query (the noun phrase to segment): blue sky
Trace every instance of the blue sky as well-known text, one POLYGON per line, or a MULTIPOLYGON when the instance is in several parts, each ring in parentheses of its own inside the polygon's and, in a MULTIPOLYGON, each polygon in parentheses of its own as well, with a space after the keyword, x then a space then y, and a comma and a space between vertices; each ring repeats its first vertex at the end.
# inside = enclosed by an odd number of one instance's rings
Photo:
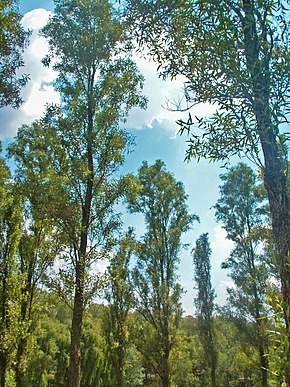
MULTIPOLYGON (((152 61, 148 59, 136 58, 137 63, 145 78, 144 94, 149 98, 148 110, 133 109, 125 126, 135 137, 136 145, 133 152, 129 153, 123 172, 136 172, 144 159, 151 163, 158 159, 162 159, 166 164, 168 170, 174 173, 176 179, 184 183, 186 191, 189 196, 189 204, 191 211, 199 215, 201 222, 193 224, 195 228, 184 237, 184 241, 191 244, 191 248, 181 254, 180 271, 179 275, 181 284, 187 292, 183 299, 183 307, 187 313, 193 313, 194 309, 193 304, 194 291, 192 258, 189 251, 195 245, 195 240, 201 233, 208 232, 212 250, 212 282, 218 296, 216 301, 221 304, 225 299, 225 288, 230 282, 226 275, 225 271, 220 268, 221 262, 227 258, 231 248, 231 243, 225 239, 225 233, 215 221, 212 207, 218 199, 219 174, 225 172, 219 164, 209 164, 206 160, 202 160, 198 163, 194 160, 189 163, 183 163, 186 147, 186 138, 176 135, 177 129, 176 120, 182 117, 186 117, 187 113, 170 112, 164 108, 168 99, 172 101, 182 95, 183 85, 183 79, 179 78, 172 82, 159 79, 156 72, 156 67, 152 61)), ((30 44, 24 55, 26 66, 23 72, 30 73, 30 81, 23 92, 24 104, 16 111, 10 108, 0 109, 0 140, 5 146, 10 142, 21 124, 31 122, 39 117, 45 109, 45 103, 58 102, 60 97, 53 91, 52 83, 55 75, 51 69, 43 68, 40 61, 46 52, 47 46, 43 38, 38 37, 38 29, 44 25, 49 15, 48 11, 53 11, 53 2, 45 0, 20 0, 20 11, 23 16, 23 25, 33 30, 30 44)), ((134 225, 139 233, 143 227, 140 217, 124 214, 125 225, 134 225)), ((210 114, 213 110, 211 106, 200 105, 191 113, 198 116, 210 114)))

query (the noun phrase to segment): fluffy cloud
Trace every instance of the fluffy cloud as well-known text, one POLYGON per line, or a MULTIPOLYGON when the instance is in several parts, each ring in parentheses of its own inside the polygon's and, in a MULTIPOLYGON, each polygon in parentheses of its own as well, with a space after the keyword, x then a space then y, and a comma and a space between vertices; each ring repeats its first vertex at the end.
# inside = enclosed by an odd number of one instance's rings
MULTIPOLYGON (((179 119, 187 119, 188 115, 188 112, 184 112, 176 111, 180 105, 184 108, 186 104, 184 100, 184 87, 185 77, 179 76, 172 80, 165 80, 159 77, 157 71, 157 66, 152 59, 141 57, 136 55, 134 59, 145 79, 143 93, 149 99, 146 111, 142 111, 138 108, 134 108, 130 113, 126 126, 130 128, 138 128, 140 129, 145 126, 150 127, 157 121, 161 123, 166 123, 170 131, 176 132, 177 127, 175 122, 179 119)), ((193 116, 205 116, 214 111, 213 107, 207 104, 200 104, 190 110, 193 116)))
POLYGON ((19 126, 30 123, 41 116, 47 103, 58 103, 60 98, 53 88, 52 83, 56 76, 55 72, 50 68, 46 68, 42 65, 41 60, 47 52, 48 47, 47 43, 43 37, 39 36, 39 30, 47 23, 50 13, 43 9, 35 9, 23 15, 22 23, 24 28, 32 30, 32 34, 30 38, 30 43, 24 54, 25 67, 21 69, 21 73, 29 73, 30 79, 27 85, 22 92, 22 96, 25 102, 18 110, 11 109, 10 107, 4 108, 0 110, 0 125, 1 129, 0 136, 0 140, 9 139, 15 135, 19 126))

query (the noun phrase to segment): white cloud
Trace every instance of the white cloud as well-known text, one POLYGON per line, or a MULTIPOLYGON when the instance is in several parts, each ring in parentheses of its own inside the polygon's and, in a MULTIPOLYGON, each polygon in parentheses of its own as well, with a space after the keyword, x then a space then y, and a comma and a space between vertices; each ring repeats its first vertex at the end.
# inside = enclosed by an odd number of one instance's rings
POLYGON ((231 280, 221 280, 216 290, 217 296, 216 300, 217 304, 222 306, 223 305, 226 303, 227 295, 227 289, 232 288, 236 287, 235 286, 234 282, 231 280))
POLYGON ((47 103, 59 103, 60 97, 58 93, 54 91, 52 84, 57 74, 51 68, 47 68, 42 65, 41 61, 48 49, 48 45, 45 39, 39 35, 39 29, 45 25, 51 13, 43 9, 35 9, 23 15, 22 23, 25 28, 32 30, 32 34, 30 38, 30 43, 23 55, 25 63, 25 67, 21 69, 20 73, 29 74, 30 79, 27 85, 22 92, 22 96, 25 102, 19 109, 15 110, 8 107, 0 110, 0 128, 1 126, 0 140, 9 139, 15 135, 19 126, 23 124, 29 124, 34 120, 40 117, 44 111, 47 103))
POLYGON ((22 24, 25 29, 31 29, 33 30, 42 28, 47 22, 49 17, 52 13, 42 8, 37 8, 25 14, 22 19, 22 24))
POLYGON ((233 242, 226 238, 226 231, 219 225, 218 225, 214 227, 213 232, 211 243, 212 250, 214 255, 220 260, 220 259, 224 260, 230 253, 234 246, 233 242))
POLYGON ((22 111, 28 116, 34 119, 40 117, 43 112, 45 108, 46 104, 56 103, 60 102, 59 94, 55 91, 53 86, 44 84, 41 82, 34 82, 32 86, 31 93, 26 103, 22 107, 22 111))
POLYGON ((229 257, 230 253, 234 246, 233 242, 227 239, 226 238, 226 232, 220 225, 216 225, 213 229, 211 233, 210 244, 211 244, 212 254, 211 258, 212 262, 212 284, 215 289, 217 296, 216 302, 220 305, 225 304, 227 295, 226 288, 233 287, 233 282, 227 277, 228 271, 224 269, 221 269, 221 263, 229 257))
MULTIPOLYGON (((134 58, 140 71, 143 75, 145 79, 143 93, 148 99, 148 106, 146 111, 142 111, 138 108, 135 108, 130 112, 126 126, 130 128, 141 128, 145 126, 152 127, 154 121, 163 122, 162 123, 166 122, 166 126, 171 131, 175 133, 177 129, 176 121, 180 119, 188 119, 188 111, 183 112, 179 111, 176 111, 178 105, 182 104, 182 107, 185 107, 185 102, 183 98, 184 92, 184 83, 187 79, 182 76, 178 76, 173 80, 164 80, 158 76, 157 65, 149 58, 140 57, 136 55, 134 58)), ((208 104, 199 104, 190 110, 192 115, 203 116, 209 115, 216 110, 208 104)))

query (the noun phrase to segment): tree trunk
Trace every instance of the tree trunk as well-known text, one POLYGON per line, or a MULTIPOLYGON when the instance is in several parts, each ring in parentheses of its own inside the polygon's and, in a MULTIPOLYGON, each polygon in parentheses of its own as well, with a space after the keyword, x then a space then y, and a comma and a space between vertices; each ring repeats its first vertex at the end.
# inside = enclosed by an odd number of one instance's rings
POLYGON ((287 194, 286 176, 285 176, 277 150, 273 143, 271 144, 266 139, 263 143, 263 148, 265 160, 264 183, 267 191, 272 219, 272 225, 274 238, 277 250, 277 260, 279 269, 280 277, 282 299, 285 324, 286 339, 288 343, 285 344, 286 358, 287 369, 284 370, 286 385, 290 387, 290 261, 289 257, 290 245, 290 227, 289 204, 287 194))
POLYGON ((74 302, 72 322, 71 335, 70 356, 70 360, 68 374, 68 387, 79 387, 81 379, 81 342, 82 324, 84 301, 84 267, 83 262, 78 262, 76 269, 76 284, 74 302))
POLYGON ((15 369, 15 382, 17 387, 22 387, 24 384, 24 379, 25 375, 24 370, 22 364, 23 355, 24 355, 26 349, 27 341, 25 338, 21 338, 19 341, 17 350, 16 359, 15 364, 16 362, 15 369))
POLYGON ((75 278, 76 284, 74 301, 71 334, 70 361, 68 375, 68 387, 80 387, 81 379, 81 342, 82 324, 84 305, 84 285, 86 265, 87 255, 88 231, 89 231, 91 208, 93 196, 94 169, 93 158, 93 116, 94 112, 93 105, 93 89, 95 72, 94 70, 88 79, 88 90, 87 101, 88 105, 87 116, 88 120, 87 135, 86 139, 87 143, 87 162, 88 172, 86 183, 86 187, 84 204, 82 208, 82 216, 79 255, 79 259, 76 265, 76 274, 75 278))
POLYGON ((261 373, 262 387, 268 387, 268 362, 265 355, 266 355, 263 347, 261 346, 259 350, 259 354, 261 367, 261 373))
MULTIPOLYGON (((31 334, 31 323, 32 303, 34 298, 34 294, 32 282, 32 270, 28 270, 28 275, 27 279, 26 284, 22 292, 21 313, 19 324, 21 324, 23 328, 23 332, 24 336, 20 337, 19 341, 17 345, 17 349, 15 363, 15 381, 17 387, 21 387, 24 385, 25 371, 23 364, 23 358, 25 353, 27 349, 27 336, 31 334)), ((24 274, 26 271, 23 266, 21 272, 24 274)))
MULTIPOLYGON (((170 375, 169 356, 170 352, 169 347, 169 342, 168 336, 164 339, 166 340, 166 345, 165 345, 163 357, 162 362, 162 374, 161 378, 162 382, 162 387, 169 387, 170 385, 170 375)), ((168 334, 168 330, 166 333, 168 334)))
POLYGON ((6 383, 6 371, 7 369, 8 357, 4 350, 0 352, 0 385, 1 387, 5 387, 6 383))

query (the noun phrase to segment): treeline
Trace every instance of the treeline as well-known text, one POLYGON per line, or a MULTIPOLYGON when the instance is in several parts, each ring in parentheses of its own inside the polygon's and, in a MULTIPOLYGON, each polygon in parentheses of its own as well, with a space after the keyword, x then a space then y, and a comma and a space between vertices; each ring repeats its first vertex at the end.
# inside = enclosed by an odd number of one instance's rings
MULTIPOLYGON (((114 226, 109 234, 99 236, 107 242, 94 250, 90 243, 90 254, 86 261, 83 293, 82 326, 80 337, 80 386, 140 386, 144 385, 181 386, 256 386, 283 385, 283 374, 288 367, 285 351, 287 337, 284 332, 284 324, 277 268, 269 223, 268 208, 263 186, 251 168, 244 164, 239 164, 221 175, 220 197, 215 206, 217 220, 221 221, 229 239, 234 242, 234 248, 222 267, 227 269, 234 285, 228 289, 227 305, 220 307, 214 303, 215 293, 211 283, 211 252, 208 234, 202 234, 196 241, 192 251, 194 286, 198 291, 195 299, 196 315, 183 317, 181 301, 183 290, 178 281, 179 252, 183 249, 182 236, 199 217, 189 214, 183 185, 175 179, 160 160, 151 165, 144 162, 136 176, 130 175, 130 187, 123 194, 129 211, 144 215, 145 234, 137 239, 132 228, 123 233, 118 213, 112 212, 114 226), (98 263, 105 259, 109 266, 105 273, 98 272, 98 263), (105 304, 96 304, 93 299, 97 295, 103 299, 105 304)), ((53 191, 40 181, 38 172, 36 185, 10 177, 9 171, 2 159, 1 224, 1 351, 1 386, 60 386, 68 384, 73 332, 72 323, 74 317, 77 270, 73 248, 67 241, 69 229, 63 229, 60 220, 50 217, 57 203, 46 200, 53 191)), ((71 216, 61 219, 66 226, 75 219, 71 216)), ((15 141, 10 147, 11 152, 17 148, 15 141)), ((106 217, 100 219, 107 226, 106 217)))
MULTIPOLYGON (((106 0, 55 0, 55 11, 41 32, 49 44, 49 51, 42 63, 57 71, 58 76, 54 86, 62 97, 59 106, 48 106, 43 116, 29 125, 23 125, 8 148, 7 158, 0 160, 0 257, 1 273, 0 376, 1 386, 122 386, 126 385, 199 386, 248 386, 290 385, 290 337, 289 192, 287 178, 287 133, 279 134, 279 126, 287 120, 289 77, 288 26, 284 4, 249 1, 204 2, 194 1, 174 3, 130 1, 124 17, 120 8, 106 0), (147 44, 164 76, 186 75, 185 94, 186 109, 198 102, 217 103, 219 111, 208 119, 180 121, 181 131, 190 131, 195 124, 202 132, 190 137, 187 159, 205 157, 215 160, 224 160, 244 152, 260 166, 261 183, 252 169, 241 163, 221 175, 220 197, 215 206, 217 220, 221 222, 235 248, 222 266, 228 270, 234 285, 228 291, 228 304, 223 309, 214 305, 215 293, 211 283, 211 252, 208 234, 201 234, 192 251, 196 295, 196 317, 182 317, 181 299, 183 291, 177 276, 183 234, 191 229, 198 216, 190 213, 184 188, 158 159, 152 166, 144 162, 136 175, 120 176, 120 169, 134 142, 120 125, 133 107, 146 108, 146 99, 142 94, 143 78, 132 59, 132 27, 140 44, 147 44), (124 230, 118 208, 121 203, 144 219, 144 234, 137 238, 133 229, 124 230), (109 262, 105 276, 98 271, 98 262, 109 262), (106 300, 106 306, 93 304, 97 294, 106 300), (12 161, 12 171, 6 166, 12 161)), ((6 0, 0 8, 2 28, 0 32, 1 75, 0 106, 17 106, 21 103, 20 89, 28 80, 27 76, 17 79, 16 70, 23 65, 21 53, 27 43, 28 34, 22 29, 14 1, 6 0)))
MULTIPOLYGON (((70 331, 72 313, 71 308, 54 294, 48 294, 40 292, 38 296, 45 310, 42 314, 38 327, 34 335, 30 350, 27 354, 25 376, 23 386, 67 386, 67 369, 69 361, 70 331)), ((259 366, 259 355, 255 347, 244 341, 245 332, 240 332, 232 319, 222 316, 213 319, 217 334, 216 347, 218 352, 217 375, 217 386, 261 386, 261 380, 259 366)), ((112 364, 108 355, 108 333, 107 326, 108 306, 93 304, 85 312, 82 340, 82 368, 81 385, 91 387, 116 386, 115 381, 116 375, 112 374, 112 364)), ((198 331, 198 319, 190 315, 181 319, 177 341, 171 356, 171 385, 187 387, 192 386, 211 386, 209 368, 198 331)), ((124 385, 133 387, 144 386, 155 386, 160 385, 160 377, 147 358, 143 357, 136 346, 140 346, 139 332, 141 328, 138 316, 134 313, 128 315, 128 328, 129 332, 126 355, 124 365, 124 385)), ((275 361, 280 357, 274 346, 270 346, 271 370, 275 369, 275 361)), ((281 379, 272 374, 269 379, 269 386, 281 385, 281 379)), ((7 385, 13 385, 13 374, 11 370, 7 376, 7 385)), ((248 321, 248 329, 252 329, 251 323, 248 321)))

